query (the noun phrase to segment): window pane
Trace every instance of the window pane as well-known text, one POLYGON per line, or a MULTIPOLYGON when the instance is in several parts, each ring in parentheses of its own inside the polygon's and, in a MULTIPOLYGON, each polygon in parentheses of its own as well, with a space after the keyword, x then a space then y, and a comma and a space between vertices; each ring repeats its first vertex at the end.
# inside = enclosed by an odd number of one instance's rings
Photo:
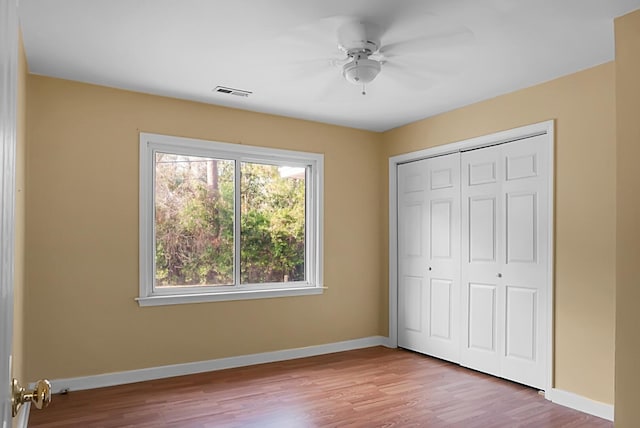
POLYGON ((164 153, 155 153, 155 286, 233 285, 234 251, 234 213, 234 161, 194 156, 186 156, 164 153))
POLYGON ((298 281, 305 281, 305 168, 242 162, 241 170, 241 283, 264 283, 298 281))

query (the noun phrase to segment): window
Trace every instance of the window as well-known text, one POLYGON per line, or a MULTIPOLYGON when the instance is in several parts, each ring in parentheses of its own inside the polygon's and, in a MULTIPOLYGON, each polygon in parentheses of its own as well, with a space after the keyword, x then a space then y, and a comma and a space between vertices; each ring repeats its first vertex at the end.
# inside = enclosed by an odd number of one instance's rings
POLYGON ((313 294, 322 294, 322 234, 321 227, 323 155, 140 133, 140 295, 138 301, 141 306, 313 294))

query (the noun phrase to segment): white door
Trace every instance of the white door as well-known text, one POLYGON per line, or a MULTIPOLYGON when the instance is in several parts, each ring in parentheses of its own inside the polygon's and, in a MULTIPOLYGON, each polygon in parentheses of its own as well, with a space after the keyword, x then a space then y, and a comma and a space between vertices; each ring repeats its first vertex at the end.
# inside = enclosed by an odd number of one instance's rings
POLYGON ((465 366, 539 388, 545 389, 547 322, 548 219, 548 160, 546 136, 537 136, 518 141, 462 153, 462 247, 463 255, 461 284, 462 330, 461 364, 465 366))
POLYGON ((456 153, 400 165, 398 169, 398 323, 398 345, 402 347, 451 361, 457 362, 459 358, 459 307, 460 239, 459 235, 460 211, 459 201, 460 197, 460 155, 456 153))
POLYGON ((462 242, 463 256, 461 282, 462 332, 461 364, 477 370, 499 376, 499 353, 501 336, 498 327, 501 323, 499 283, 501 248, 499 244, 502 238, 502 203, 499 180, 502 173, 501 164, 498 160, 500 156, 500 146, 496 146, 462 153, 462 242))
POLYGON ((15 178, 16 115, 17 56, 18 36, 16 1, 0 0, 0 95, 0 170, 0 329, 0 421, 3 428, 9 428, 12 424, 10 393, 11 373, 11 358, 13 311, 13 292, 14 216, 15 178))

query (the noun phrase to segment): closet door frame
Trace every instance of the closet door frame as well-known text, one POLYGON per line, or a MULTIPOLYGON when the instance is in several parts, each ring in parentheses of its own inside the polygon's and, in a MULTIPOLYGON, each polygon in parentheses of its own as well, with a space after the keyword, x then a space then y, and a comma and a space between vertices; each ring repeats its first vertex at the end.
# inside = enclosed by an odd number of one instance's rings
POLYGON ((555 141, 554 134, 555 120, 542 122, 448 144, 400 155, 389 157, 389 335, 387 345, 394 348, 398 346, 398 302, 397 298, 398 288, 398 201, 397 196, 398 166, 405 163, 442 155, 511 142, 535 136, 546 135, 548 170, 548 217, 549 221, 547 250, 548 254, 547 279, 547 300, 546 315, 547 319, 546 368, 546 386, 545 391, 551 391, 553 387, 554 348, 553 350, 554 314, 554 273, 553 268, 555 263, 554 252, 554 183, 555 169, 554 165, 555 141))

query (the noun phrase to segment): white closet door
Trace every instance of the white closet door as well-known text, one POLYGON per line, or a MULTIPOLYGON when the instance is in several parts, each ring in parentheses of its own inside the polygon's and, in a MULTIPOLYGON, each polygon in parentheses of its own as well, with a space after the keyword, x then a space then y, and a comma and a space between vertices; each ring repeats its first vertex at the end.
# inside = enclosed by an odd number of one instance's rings
POLYGON ((548 247, 549 226, 548 205, 548 178, 545 137, 540 136, 502 145, 502 157, 505 167, 505 174, 502 190, 504 202, 504 259, 502 268, 505 306, 503 310, 505 315, 504 346, 501 363, 502 377, 542 389, 545 389, 547 349, 548 291, 547 276, 549 260, 548 247))
POLYGON ((427 174, 427 160, 422 160, 398 166, 398 345, 405 348, 425 353, 427 337, 427 267, 428 259, 425 244, 427 240, 428 227, 426 222, 427 212, 426 206, 427 174))
POLYGON ((500 289, 500 262, 502 258, 502 199, 500 195, 500 178, 503 174, 502 165, 499 161, 500 146, 496 146, 462 153, 462 243, 463 252, 462 275, 462 333, 461 364, 489 374, 500 375, 499 353, 502 346, 499 326, 503 323, 502 313, 499 309, 502 305, 500 289))
POLYGON ((462 287, 462 335, 461 364, 475 369, 539 388, 545 388, 546 351, 547 271, 548 262, 547 247, 548 226, 547 209, 547 164, 544 137, 532 137, 527 139, 463 153, 462 158, 462 234, 463 238, 462 287))
POLYGON ((460 198, 460 156, 456 153, 399 166, 398 189, 399 249, 398 342, 399 346, 455 362, 459 361, 459 310, 460 238, 459 234, 460 214, 459 202, 460 198))

